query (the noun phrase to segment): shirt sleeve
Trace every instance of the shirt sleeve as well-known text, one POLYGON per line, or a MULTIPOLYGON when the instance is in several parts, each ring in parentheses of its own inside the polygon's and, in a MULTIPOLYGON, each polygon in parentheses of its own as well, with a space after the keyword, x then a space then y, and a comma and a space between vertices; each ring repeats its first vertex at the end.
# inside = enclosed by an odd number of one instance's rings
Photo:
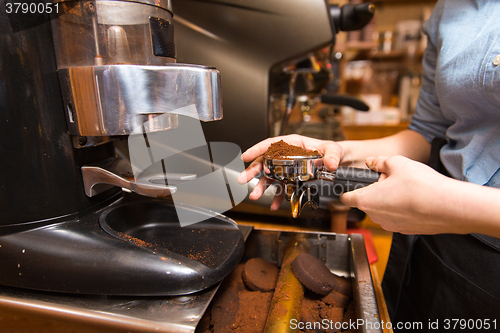
POLYGON ((434 11, 429 19, 424 25, 423 29, 428 38, 427 47, 424 53, 423 61, 422 84, 417 102, 415 114, 413 115, 409 129, 416 131, 425 137, 427 141, 431 142, 435 137, 445 138, 447 128, 451 125, 449 120, 443 115, 436 87, 436 73, 438 57, 438 49, 439 45, 438 30, 439 22, 445 1, 440 1, 436 6, 434 11))

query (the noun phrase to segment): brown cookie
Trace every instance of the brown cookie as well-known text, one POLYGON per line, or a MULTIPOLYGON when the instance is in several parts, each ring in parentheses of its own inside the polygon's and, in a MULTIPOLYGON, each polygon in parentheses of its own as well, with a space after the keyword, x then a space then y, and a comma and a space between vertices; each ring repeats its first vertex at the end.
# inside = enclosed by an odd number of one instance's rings
POLYGON ((267 292, 271 291, 275 289, 279 273, 279 270, 276 265, 270 263, 263 259, 259 258, 252 258, 246 262, 243 270, 242 277, 245 284, 250 290, 257 291, 267 292))
POLYGON ((293 273, 302 284, 308 289, 319 295, 328 295, 332 289, 334 281, 332 277, 333 274, 330 271, 321 260, 309 254, 303 253, 297 256, 293 261, 291 265, 293 273))

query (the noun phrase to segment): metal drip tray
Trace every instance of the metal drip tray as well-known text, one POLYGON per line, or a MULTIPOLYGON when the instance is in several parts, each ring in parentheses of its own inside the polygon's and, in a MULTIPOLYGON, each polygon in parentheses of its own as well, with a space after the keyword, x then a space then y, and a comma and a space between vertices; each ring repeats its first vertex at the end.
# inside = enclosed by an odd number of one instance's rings
MULTIPOLYGON (((46 328, 50 328, 50 332, 64 332, 73 331, 93 333, 104 332, 124 333, 129 332, 158 332, 193 333, 201 318, 217 291, 220 283, 196 293, 180 296, 121 296, 87 295, 38 291, 4 286, 0 286, 0 320, 5 331, 28 332, 38 326, 44 333, 46 328), (26 318, 26 320, 19 320, 15 318, 26 318)), ((241 233, 245 240, 253 227, 240 226, 241 233)), ((126 209, 115 211, 120 213, 125 213, 126 209)))
MULTIPOLYGON (((0 287, 0 314, 6 309, 16 315, 21 314, 30 318, 43 318, 43 322, 53 328, 53 332, 65 332, 77 322, 79 329, 89 328, 89 332, 111 331, 116 332, 194 332, 200 320, 219 288, 219 284, 204 290, 187 296, 128 297, 80 295, 40 292, 16 288, 0 287)), ((360 328, 360 332, 381 333, 378 307, 363 239, 362 235, 338 235, 331 233, 303 232, 309 244, 309 253, 322 259, 330 270, 338 275, 349 276, 353 279, 354 299, 357 305, 357 317, 367 323, 360 328)), ((251 227, 239 225, 246 243, 243 261, 256 257, 260 257, 270 262, 280 264, 287 244, 297 233, 277 230, 255 230, 251 227)), ((117 215, 127 214, 131 222, 134 212, 124 208, 107 213, 108 223, 117 229, 117 233, 125 232, 153 242, 153 239, 146 239, 148 225, 128 225, 120 227, 115 222, 111 212, 117 215)), ((20 326, 29 325, 27 321, 22 323, 16 322, 16 329, 20 326)))

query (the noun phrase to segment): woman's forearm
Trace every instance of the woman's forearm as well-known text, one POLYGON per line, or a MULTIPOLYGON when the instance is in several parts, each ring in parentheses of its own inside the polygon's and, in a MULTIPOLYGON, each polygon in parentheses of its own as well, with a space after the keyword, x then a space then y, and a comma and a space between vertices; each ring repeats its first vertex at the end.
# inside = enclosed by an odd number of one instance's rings
POLYGON ((400 156, 379 156, 366 161, 368 166, 372 169, 383 173, 379 181, 369 186, 343 194, 340 199, 345 204, 352 207, 357 207, 367 213, 374 222, 380 224, 385 230, 407 234, 436 234, 449 233, 460 234, 479 233, 500 238, 500 189, 466 182, 447 177, 437 172, 428 166, 400 156))
POLYGON ((430 143, 420 134, 412 130, 405 130, 394 135, 379 139, 343 141, 337 143, 342 147, 343 154, 342 159, 342 164, 346 164, 364 165, 365 157, 374 156, 388 156, 401 155, 420 162, 427 163, 430 155, 430 143))
POLYGON ((448 194, 447 207, 448 212, 442 212, 443 215, 448 213, 449 218, 454 220, 449 225, 455 225, 468 233, 479 233, 489 235, 500 238, 500 189, 477 185, 456 180, 450 185, 448 194))

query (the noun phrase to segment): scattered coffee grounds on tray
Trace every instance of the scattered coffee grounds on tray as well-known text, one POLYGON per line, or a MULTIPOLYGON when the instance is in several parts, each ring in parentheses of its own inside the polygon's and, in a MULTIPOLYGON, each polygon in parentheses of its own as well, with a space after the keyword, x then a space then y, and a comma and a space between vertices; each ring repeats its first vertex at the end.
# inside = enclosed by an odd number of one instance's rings
POLYGON ((342 322, 344 317, 344 308, 342 307, 330 306, 322 306, 324 307, 320 307, 320 317, 323 319, 327 319, 334 322, 342 322))
MULTIPOLYGON (((243 274, 246 264, 240 264, 225 278, 209 308, 201 320, 196 330, 197 333, 260 333, 264 331, 265 325, 271 302, 273 292, 252 291, 245 285, 243 274)), ((329 329, 309 329, 305 327, 301 332, 341 332, 334 328, 337 322, 337 327, 341 327, 340 323, 351 320, 351 322, 356 321, 355 310, 355 304, 352 298, 333 290, 326 296, 319 295, 307 289, 302 302, 301 315, 298 319, 303 322, 316 323, 328 320, 329 329)), ((250 267, 255 260, 249 259, 250 267)), ((278 269, 275 264, 266 263, 278 269)), ((264 261, 260 259, 256 262, 264 261)))
POLYGON ((214 304, 211 310, 211 323, 213 327, 213 332, 230 332, 232 327, 235 322, 236 316, 240 306, 240 300, 239 295, 237 291, 231 289, 227 289, 227 290, 214 300, 214 304))
POLYGON ((345 295, 336 291, 337 290, 332 290, 329 294, 323 297, 322 300, 326 304, 338 307, 343 307, 343 308, 347 307, 350 301, 351 301, 351 297, 345 295))
POLYGON ((272 143, 263 156, 269 159, 289 159, 286 157, 293 156, 308 156, 321 155, 317 150, 309 151, 297 146, 291 145, 281 140, 274 143, 272 143))
POLYGON ((260 333, 264 331, 267 315, 273 294, 273 292, 250 291, 243 282, 242 275, 245 264, 239 264, 230 275, 227 276, 218 290, 210 307, 205 314, 197 328, 196 332, 207 333, 224 333, 237 332, 260 333))
MULTIPOLYGON (((350 327, 349 323, 356 322, 357 318, 356 313, 356 305, 354 301, 355 300, 352 300, 345 310, 342 322, 347 323, 347 324, 343 326, 347 327, 350 327)), ((345 332, 354 332, 354 330, 349 330, 345 332)))
POLYGON ((144 241, 135 237, 130 236, 130 235, 122 233, 123 232, 117 232, 118 236, 135 245, 141 247, 147 247, 153 249, 156 247, 152 244, 144 241))
POLYGON ((304 322, 318 322, 320 321, 320 317, 319 315, 320 311, 321 303, 316 300, 307 298, 304 298, 302 302, 301 313, 301 321, 304 322))
POLYGON ((304 332, 340 332, 344 316, 344 307, 331 306, 327 305, 320 300, 313 299, 306 296, 302 302, 301 315, 301 321, 305 323, 323 323, 326 319, 328 323, 328 328, 320 327, 312 327, 309 329, 305 326, 304 332))
POLYGON ((243 272, 242 276, 243 280, 248 288, 253 291, 258 291, 267 292, 271 291, 275 289, 277 280, 278 278, 279 270, 276 265, 274 265, 261 258, 252 258, 246 262, 243 272))

